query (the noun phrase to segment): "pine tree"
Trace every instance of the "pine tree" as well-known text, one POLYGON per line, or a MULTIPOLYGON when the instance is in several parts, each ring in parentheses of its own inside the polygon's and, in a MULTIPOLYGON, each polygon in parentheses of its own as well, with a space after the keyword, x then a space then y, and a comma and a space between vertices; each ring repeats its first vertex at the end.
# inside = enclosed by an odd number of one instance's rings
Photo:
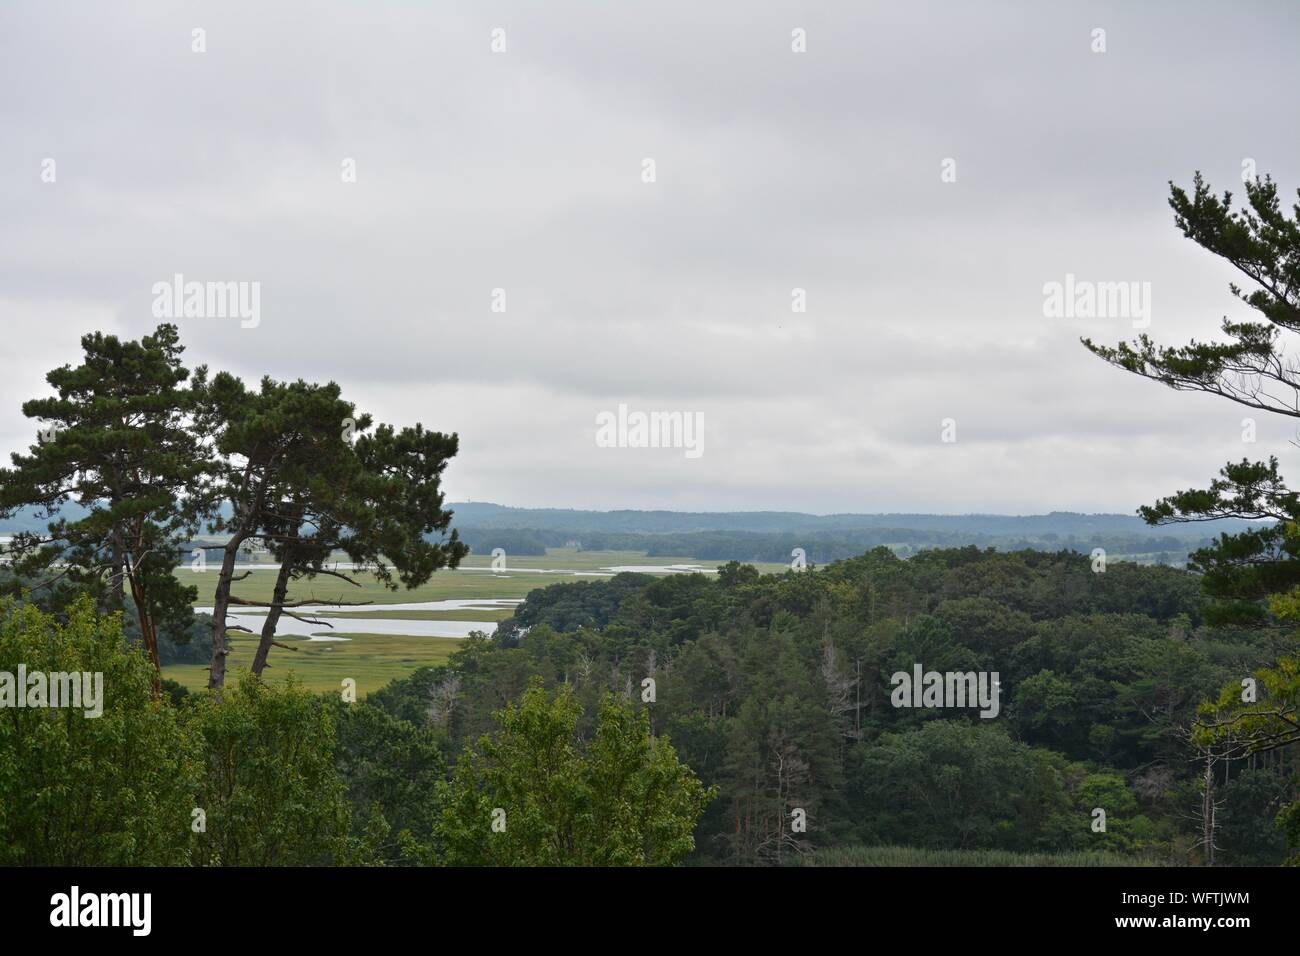
POLYGON ((157 632, 164 625, 182 633, 192 621, 191 603, 196 589, 182 585, 173 575, 181 547, 194 533, 196 492, 202 487, 206 464, 188 422, 192 393, 184 386, 190 374, 182 365, 177 327, 166 323, 136 342, 96 332, 82 337, 83 363, 54 369, 45 378, 57 394, 24 402, 23 415, 45 422, 27 454, 13 453, 12 468, 0 469, 0 515, 33 506, 48 523, 46 533, 19 533, 9 548, 16 586, 26 587, 44 603, 59 607, 74 591, 91 591, 104 610, 123 610, 128 589, 143 644, 158 669, 157 632))
MULTIPOLYGON (((1230 191, 1217 198, 1197 172, 1192 194, 1170 183, 1175 222, 1185 236, 1232 265, 1257 286, 1248 293, 1233 282, 1231 293, 1259 314, 1263 321, 1222 321, 1226 342, 1192 342, 1182 347, 1163 347, 1145 335, 1109 348, 1083 338, 1086 347, 1112 365, 1183 391, 1197 391, 1219 396, 1250 409, 1300 419, 1300 369, 1285 355, 1285 339, 1300 331, 1300 203, 1293 207, 1290 219, 1280 205, 1276 184, 1269 178, 1245 182, 1248 207, 1234 210, 1230 191)), ((1265 462, 1228 463, 1206 489, 1181 491, 1138 511, 1151 524, 1208 520, 1216 518, 1274 519, 1278 524, 1220 537, 1215 544, 1192 555, 1192 567, 1205 572, 1205 589, 1222 603, 1215 610, 1216 620, 1263 621, 1263 598, 1300 584, 1300 540, 1285 533, 1285 523, 1300 520, 1300 496, 1286 486, 1274 457, 1265 462)))

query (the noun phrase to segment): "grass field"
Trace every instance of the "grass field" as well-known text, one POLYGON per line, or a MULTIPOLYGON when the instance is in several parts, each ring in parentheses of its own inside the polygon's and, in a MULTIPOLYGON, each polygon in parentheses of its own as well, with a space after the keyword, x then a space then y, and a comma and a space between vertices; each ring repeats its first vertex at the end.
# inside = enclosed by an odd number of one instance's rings
MULTIPOLYGON (((582 551, 572 548, 549 548, 544 556, 508 555, 506 561, 508 568, 537 569, 561 568, 571 570, 597 571, 607 567, 632 564, 651 565, 687 564, 713 568, 726 562, 677 557, 666 558, 648 557, 644 551, 582 551)), ((471 554, 461 561, 461 566, 471 568, 487 568, 491 566, 491 555, 471 554)))
MULTIPOLYGON (((355 587, 336 578, 322 577, 290 587, 290 599, 368 601, 378 604, 485 598, 522 598, 534 589, 556 583, 597 579, 600 568, 627 565, 651 565, 697 564, 706 567, 716 567, 726 562, 676 558, 649 558, 642 552, 603 552, 550 549, 546 556, 507 558, 507 571, 498 573, 489 572, 491 557, 470 555, 459 570, 440 570, 423 586, 410 590, 389 591, 369 574, 356 576, 362 587, 355 587), (561 569, 588 573, 577 575, 520 573, 511 569, 561 569)), ((275 571, 268 569, 255 571, 234 585, 234 594, 249 600, 269 600, 274 585, 275 571)), ((182 582, 200 587, 196 606, 211 606, 211 590, 215 583, 215 570, 210 563, 206 571, 196 573, 183 566, 177 573, 182 582)), ((766 564, 759 567, 764 572, 786 570, 785 565, 766 564)))
MULTIPOLYGON (((297 648, 294 652, 278 647, 272 649, 269 660, 270 667, 265 676, 272 680, 282 679, 292 672, 304 687, 318 692, 338 692, 343 678, 353 678, 357 683, 358 698, 382 687, 395 679, 406 676, 420 667, 441 663, 463 642, 457 638, 393 636, 343 632, 335 636, 351 638, 346 641, 315 642, 302 639, 287 638, 283 642, 297 648)), ((248 669, 257 644, 256 638, 236 633, 230 639, 232 653, 228 661, 228 675, 232 681, 237 673, 248 669)), ((207 665, 170 665, 163 669, 164 676, 177 681, 193 691, 207 686, 207 665)))
MULTIPOLYGON (((460 570, 437 572, 426 585, 410 590, 387 591, 371 574, 356 575, 360 588, 335 578, 323 577, 291 587, 288 600, 374 602, 369 606, 340 608, 316 616, 339 621, 390 620, 502 621, 512 615, 509 609, 477 610, 384 610, 383 605, 449 600, 522 598, 535 589, 557 583, 599 579, 592 572, 612 566, 696 564, 714 568, 725 562, 677 558, 650 558, 641 552, 604 552, 550 549, 545 556, 507 558, 508 571, 497 573, 482 569, 490 568, 491 556, 468 556, 460 570), (508 570, 532 568, 588 572, 582 575, 542 574, 508 570)), ((353 638, 348 641, 313 642, 290 637, 281 639, 299 650, 272 649, 267 675, 272 681, 293 672, 305 687, 320 691, 337 691, 344 677, 356 679, 359 697, 425 665, 441 663, 461 644, 461 638, 371 634, 342 631, 330 635, 353 638)), ((269 568, 255 571, 233 585, 234 594, 247 600, 270 601, 276 572, 269 568)), ((211 607, 216 577, 211 563, 205 572, 193 572, 185 565, 175 573, 184 584, 198 586, 197 607, 211 607)), ((256 644, 256 637, 232 632, 229 675, 248 669, 256 644)), ((207 665, 167 665, 163 674, 193 690, 207 685, 207 665)), ((765 572, 786 570, 785 565, 760 565, 765 572)))
POLYGON ((1161 865, 1153 861, 1105 852, 1023 853, 992 850, 933 850, 894 846, 871 847, 853 846, 816 850, 798 858, 795 865, 833 867, 1106 867, 1112 866, 1136 867, 1161 865))

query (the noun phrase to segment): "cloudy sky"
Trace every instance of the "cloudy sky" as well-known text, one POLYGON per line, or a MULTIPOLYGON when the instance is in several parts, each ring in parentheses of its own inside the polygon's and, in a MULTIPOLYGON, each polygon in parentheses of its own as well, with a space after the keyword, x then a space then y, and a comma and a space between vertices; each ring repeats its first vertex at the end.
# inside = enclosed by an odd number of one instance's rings
POLYGON ((178 319, 189 360, 255 377, 333 379, 378 419, 458 431, 462 450, 447 474, 450 497, 524 506, 952 512, 1130 511, 1163 493, 1204 483, 1226 459, 1277 453, 1294 469, 1289 423, 1260 420, 1256 445, 1241 442, 1243 409, 1207 397, 1177 394, 1110 368, 1083 350, 1079 335, 1110 341, 1135 334, 1132 317, 1045 317, 1044 283, 1077 279, 1150 283, 1150 334, 1171 344, 1214 335, 1223 316, 1245 314, 1227 292, 1232 270, 1179 235, 1166 202, 1169 179, 1185 184, 1199 168, 1216 188, 1238 190, 1245 160, 1277 178, 1289 200, 1299 183, 1300 8, 1293 3, 687 2, 13 3, 0 8, 0 305, 6 348, 0 385, 0 452, 32 441, 19 403, 43 392, 46 370, 77 359, 79 335, 98 329, 136 338, 155 326, 153 284, 166 279, 260 282, 260 324, 213 316, 178 319), (705 451, 597 447, 596 416, 618 408, 703 414, 705 451), (956 442, 941 441, 943 419, 955 419, 956 442), (794 288, 806 290, 806 312, 792 311, 794 288), (493 289, 505 289, 505 312, 493 311, 493 289))

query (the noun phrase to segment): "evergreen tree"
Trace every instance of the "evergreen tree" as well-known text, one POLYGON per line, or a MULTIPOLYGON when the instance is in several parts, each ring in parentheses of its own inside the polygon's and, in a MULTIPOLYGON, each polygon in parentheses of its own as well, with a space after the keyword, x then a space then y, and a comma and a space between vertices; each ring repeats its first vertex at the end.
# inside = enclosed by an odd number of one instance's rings
POLYGON ((195 588, 183 586, 173 575, 180 551, 194 531, 196 506, 205 475, 205 460, 189 421, 192 393, 183 387, 190 373, 181 365, 182 348, 175 325, 164 324, 137 342, 95 332, 82 337, 83 362, 51 371, 46 378, 57 394, 24 402, 23 415, 46 422, 27 454, 13 453, 13 468, 0 469, 0 517, 30 505, 49 521, 46 534, 25 532, 16 535, 8 550, 17 579, 54 607, 78 590, 94 593, 103 609, 124 610, 128 589, 143 643, 155 668, 159 666, 156 634, 161 626, 183 634, 191 621, 195 588))
MULTIPOLYGON (((1253 410, 1300 419, 1300 372, 1285 353, 1286 340, 1300 329, 1300 204, 1293 206, 1291 219, 1282 208, 1275 183, 1269 178, 1244 183, 1248 207, 1233 209, 1230 191, 1217 198, 1197 172, 1191 195, 1171 183, 1170 201, 1176 224, 1186 237, 1226 261, 1256 286, 1249 292, 1232 282, 1231 293, 1259 314, 1262 321, 1222 321, 1226 342, 1193 342, 1179 347, 1160 346, 1143 333, 1135 342, 1108 347, 1083 339, 1085 346, 1112 365, 1176 389, 1216 395, 1253 410)), ((1219 538, 1213 546, 1194 552, 1192 566, 1205 572, 1206 591, 1224 603, 1216 611, 1218 620, 1264 620, 1262 601, 1268 595, 1300 585, 1300 539, 1285 536, 1284 523, 1300 520, 1300 497, 1288 488, 1273 457, 1266 462, 1230 462, 1207 488, 1181 491, 1139 511, 1150 524, 1207 520, 1217 518, 1273 519, 1277 524, 1219 538)))

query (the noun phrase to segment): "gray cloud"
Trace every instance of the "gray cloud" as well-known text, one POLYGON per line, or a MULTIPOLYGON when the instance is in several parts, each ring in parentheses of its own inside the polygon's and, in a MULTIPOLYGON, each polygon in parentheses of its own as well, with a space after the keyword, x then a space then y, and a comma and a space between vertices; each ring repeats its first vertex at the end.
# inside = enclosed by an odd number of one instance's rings
POLYGON ((252 376, 332 378, 380 418, 460 431, 463 450, 447 476, 451 495, 523 505, 901 511, 1121 510, 1204 480, 1227 458, 1293 452, 1285 425, 1260 421, 1257 445, 1240 443, 1241 410, 1132 379, 1087 355, 1078 336, 1110 340, 1134 334, 1128 321, 1044 318, 1042 285, 1071 273, 1082 279, 1151 282, 1153 335, 1170 343, 1213 334, 1222 315, 1243 313, 1227 293, 1229 271, 1175 232, 1165 187, 1201 168, 1218 188, 1236 187, 1245 156, 1294 191, 1300 134, 1274 105, 1300 84, 1300 12, 1292 4, 817 4, 474 4, 257 4, 13 5, 0 12, 0 122, 7 146, 0 154, 0 314, 11 349, 0 391, 0 449, 25 445, 30 428, 17 406, 40 390, 44 370, 75 359, 79 335, 95 327, 135 337, 153 328, 151 284, 171 276, 262 282, 262 324, 253 330, 226 319, 180 320, 191 359, 252 376), (705 413, 706 454, 595 447, 595 416, 620 404, 705 413), (957 418, 957 444, 939 442, 939 420, 957 418), (491 28, 505 28, 509 52, 489 53, 491 28), (190 53, 191 28, 207 29, 208 53, 190 53), (808 53, 789 52, 792 28, 808 30, 808 53), (40 183, 42 158, 57 159, 58 183, 40 183), (1088 51, 1093 27, 1107 29, 1107 53, 1088 51), (808 312, 791 313, 792 288, 807 289, 808 312), (359 181, 340 183, 340 163, 355 157, 359 181), (658 182, 640 182, 642 158, 656 159, 658 182), (940 162, 956 159, 957 182, 940 182, 940 162), (507 312, 490 311, 492 289, 506 289, 507 312))

